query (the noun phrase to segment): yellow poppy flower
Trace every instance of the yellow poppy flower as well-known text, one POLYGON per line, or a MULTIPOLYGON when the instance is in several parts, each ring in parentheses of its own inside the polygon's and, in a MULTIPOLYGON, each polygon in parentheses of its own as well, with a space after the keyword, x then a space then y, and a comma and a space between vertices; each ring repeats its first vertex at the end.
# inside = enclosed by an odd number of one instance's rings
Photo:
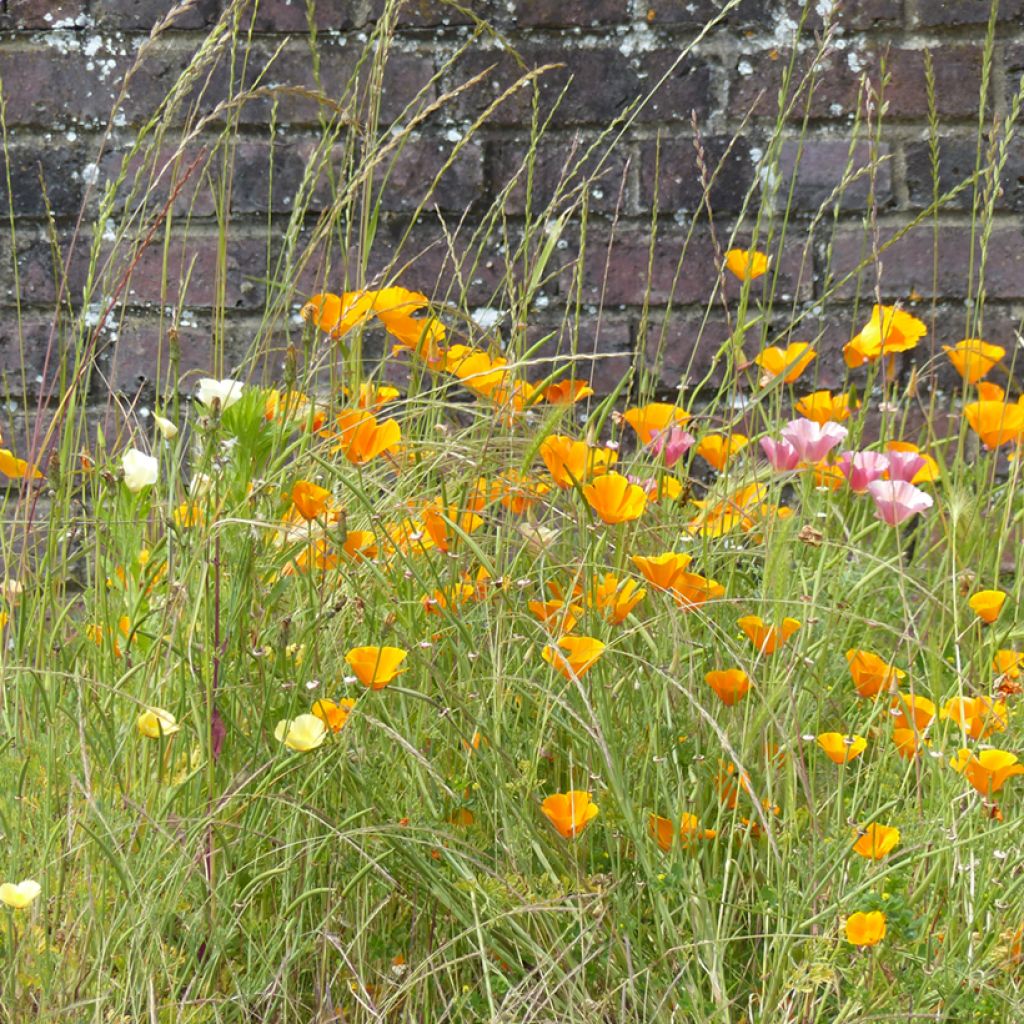
POLYGON ((24 909, 31 905, 40 894, 41 890, 39 883, 31 879, 27 879, 17 883, 6 883, 0 884, 0 902, 13 909, 24 909))
POLYGON ((152 707, 147 709, 138 716, 136 723, 138 732, 144 737, 158 739, 162 736, 170 736, 180 731, 181 726, 170 712, 157 707, 152 707))
POLYGON ((767 255, 759 251, 734 248, 728 250, 725 254, 725 266, 734 276, 741 280, 754 280, 765 274, 769 265, 769 259, 767 255))
POLYGON ((785 383, 795 383, 818 354, 809 343, 803 342, 790 343, 785 349, 777 346, 771 346, 765 349, 755 357, 754 362, 765 371, 765 376, 770 379, 782 377, 785 383))
POLYGON ((595 638, 584 636, 566 636, 558 640, 556 645, 546 645, 542 651, 542 657, 566 679, 581 678, 596 662, 601 657, 606 645, 595 638))
POLYGON ((749 444, 749 439, 741 434, 731 434, 727 436, 716 434, 709 434, 702 437, 694 449, 695 454, 705 459, 712 467, 721 472, 732 457, 749 444))
POLYGON ((873 946, 880 942, 886 936, 886 918, 885 913, 878 911, 870 912, 856 912, 848 917, 845 926, 845 932, 847 941, 854 945, 868 947, 873 946))
POLYGON ((402 666, 407 656, 407 650, 391 646, 365 646, 350 649, 344 657, 361 685, 376 690, 382 689, 395 679, 399 674, 405 670, 402 666))
POLYGON ((836 732, 829 732, 818 735, 817 741, 828 757, 836 764, 844 764, 857 758, 867 748, 867 740, 863 737, 854 734, 846 735, 836 732))
POLYGON ((968 602, 970 607, 981 620, 987 624, 993 623, 998 617, 1006 600, 1007 594, 998 590, 983 590, 973 595, 968 602))

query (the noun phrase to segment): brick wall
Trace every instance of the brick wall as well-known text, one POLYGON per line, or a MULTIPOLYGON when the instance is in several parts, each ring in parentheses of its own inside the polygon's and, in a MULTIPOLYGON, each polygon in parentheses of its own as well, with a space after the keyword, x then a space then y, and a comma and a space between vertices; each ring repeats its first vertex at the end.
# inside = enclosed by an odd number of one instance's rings
MULTIPOLYGON (((849 274, 933 201, 925 54, 932 55, 942 191, 948 191, 973 173, 976 157, 979 96, 986 80, 985 128, 1007 117, 1024 71, 1024 0, 1000 0, 991 64, 984 62, 989 0, 412 0, 402 8, 379 90, 383 122, 397 118, 417 95, 424 104, 486 72, 425 120, 398 154, 384 194, 370 272, 396 258, 404 285, 448 295, 453 281, 486 325, 503 312, 501 291, 510 246, 526 222, 556 191, 564 169, 576 162, 622 110, 647 97, 604 162, 601 178, 588 184, 586 253, 580 257, 580 229, 570 222, 527 317, 532 339, 557 332, 568 302, 574 319, 539 351, 572 345, 583 354, 601 356, 585 372, 609 389, 634 364, 670 394, 682 381, 716 380, 709 356, 729 331, 739 288, 727 281, 722 299, 718 255, 742 213, 738 241, 745 242, 757 212, 771 206, 761 238, 775 250, 773 340, 813 338, 826 355, 815 365, 821 386, 834 386, 843 374, 838 352, 875 289, 933 323, 932 343, 953 343, 964 334, 972 264, 971 189, 967 188, 882 254, 882 272, 849 274), (495 198, 515 176, 529 145, 530 113, 543 119, 559 100, 538 151, 531 193, 514 181, 504 206, 508 216, 496 227, 473 239, 495 198), (469 127, 526 68, 559 65, 502 103, 487 123, 466 140, 469 127), (776 133, 778 83, 791 71, 799 78, 813 69, 813 88, 806 88, 776 133), (463 146, 414 223, 409 218, 461 139, 463 146), (711 176, 708 220, 700 171, 711 176), (882 129, 873 138, 884 76, 882 129), (487 18, 495 31, 486 33, 475 18, 487 18), (782 239, 782 206, 791 206, 782 239)), ((6 0, 0 4, 0 75, 3 78, 11 195, 0 175, 0 210, 14 212, 19 271, 0 260, 0 369, 13 396, 36 393, 50 339, 56 247, 70 256, 66 296, 74 306, 88 281, 88 245, 116 256, 89 295, 93 304, 72 343, 87 344, 97 310, 125 284, 97 343, 97 388, 150 397, 158 377, 168 378, 168 328, 175 326, 183 370, 210 370, 211 333, 239 360, 262 327, 276 358, 302 334, 291 313, 304 294, 355 266, 356 256, 329 236, 294 282, 294 294, 268 288, 268 238, 271 251, 292 224, 296 189, 323 155, 323 108, 313 92, 338 99, 350 81, 371 75, 359 55, 383 8, 382 0, 268 0, 234 6, 250 63, 242 68, 230 44, 182 91, 183 102, 163 119, 158 153, 147 160, 150 203, 142 213, 131 173, 116 189, 109 223, 93 226, 104 185, 115 180, 146 122, 203 48, 225 10, 222 0, 195 0, 150 38, 168 0, 6 0), (165 198, 175 196, 148 246, 133 250, 165 198), (17 290, 28 359, 22 368, 13 310, 17 290), (223 108, 223 99, 249 86, 258 90, 244 104, 223 108), (225 120, 236 118, 230 151, 217 143, 225 120), (135 210, 137 221, 123 240, 116 218, 135 210), (219 225, 228 222, 228 249, 218 250, 219 225), (310 55, 310 17, 316 30, 316 57, 310 55), (151 169, 172 161, 155 186, 151 169)), ((1010 140, 998 153, 1003 164, 988 250, 984 336, 1010 344, 1024 310, 1024 135, 1010 140)), ((329 159, 310 182, 309 233, 330 206, 329 159)), ((7 217, 0 219, 0 251, 12 249, 7 217)), ((337 138, 337 166, 344 166, 344 138, 337 138)))

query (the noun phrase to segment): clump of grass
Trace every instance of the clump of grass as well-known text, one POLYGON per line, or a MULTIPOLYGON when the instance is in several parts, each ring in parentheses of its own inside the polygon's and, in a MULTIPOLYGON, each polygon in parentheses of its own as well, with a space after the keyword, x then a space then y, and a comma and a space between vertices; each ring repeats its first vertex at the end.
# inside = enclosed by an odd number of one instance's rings
MULTIPOLYGON (((970 346, 959 352, 965 407, 954 435, 909 431, 918 396, 902 372, 928 326, 904 308, 856 309, 842 391, 808 400, 823 352, 768 346, 797 338, 808 313, 778 291, 794 213, 777 168, 786 123, 816 86, 790 66, 760 180, 735 227, 714 226, 720 276, 706 310, 726 309, 730 332, 718 355, 721 384, 658 395, 655 374, 638 364, 607 397, 588 386, 597 361, 580 336, 589 193, 632 112, 571 164, 548 206, 511 218, 508 189, 473 227, 446 223, 448 287, 422 295, 411 228, 375 275, 382 195, 396 154, 463 87, 416 96, 393 124, 382 121, 378 93, 396 22, 389 5, 341 98, 302 86, 323 127, 286 215, 267 222, 264 298, 237 350, 223 267, 237 239, 231 204, 241 112, 249 102, 275 102, 293 88, 248 65, 257 55, 240 3, 231 6, 136 143, 75 244, 91 247, 84 295, 63 282, 41 394, 3 471, 18 481, 6 501, 0 824, 4 880, 36 879, 41 890, 0 891, 4 913, 1 1003, 13 1019, 557 1021, 1011 1019, 1020 1005, 1020 779, 992 775, 992 747, 1019 753, 1018 494, 1019 403, 977 393, 1000 372, 1014 398, 1013 355, 970 346), (132 316, 131 277, 159 251, 166 288, 155 392, 110 398, 100 426, 90 401, 132 316), (204 233, 218 239, 208 377, 181 377, 186 284, 197 272, 174 240, 204 233), (497 325, 474 321, 466 287, 498 238, 507 255, 488 306, 508 313, 497 325), (563 322, 540 339, 528 330, 540 293, 555 274, 571 281, 563 322), (239 70, 229 97, 203 105, 204 82, 222 60, 239 70), (558 242, 576 231, 580 256, 564 267, 558 242), (893 455, 892 441, 922 446, 922 457, 893 455), (213 223, 192 214, 208 193, 213 223)), ((854 129, 875 146, 867 169, 850 168, 813 220, 809 238, 838 216, 844 188, 878 171, 882 96, 869 93, 854 129)), ((977 176, 980 250, 1019 103, 991 136, 992 168, 977 176)), ((870 293, 888 245, 870 211, 858 279, 870 293)), ((539 117, 517 180, 528 189, 547 124, 539 117)), ((708 221, 716 173, 694 125, 708 221)), ((851 280, 826 277, 819 302, 831 302, 851 280)), ((494 103, 536 86, 530 71, 494 103)), ((413 209, 426 217, 436 176, 413 209)), ((955 196, 937 192, 922 222, 955 196)))

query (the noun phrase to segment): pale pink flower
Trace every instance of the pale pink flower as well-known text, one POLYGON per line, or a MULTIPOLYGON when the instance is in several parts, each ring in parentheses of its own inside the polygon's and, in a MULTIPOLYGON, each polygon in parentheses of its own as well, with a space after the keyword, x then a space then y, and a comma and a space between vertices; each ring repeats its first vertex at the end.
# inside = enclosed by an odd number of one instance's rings
POLYGON ((656 455, 664 455, 664 462, 666 467, 672 467, 695 443, 695 438, 679 425, 674 425, 669 428, 656 434, 647 447, 656 455))
POLYGON ((815 465, 825 459, 829 452, 846 438, 848 432, 846 428, 837 423, 831 421, 821 424, 805 418, 798 418, 786 424, 781 431, 783 438, 798 454, 801 461, 815 465))
POLYGON ((911 517, 933 506, 933 497, 903 480, 876 480, 868 485, 868 490, 875 503, 877 517, 888 525, 897 526, 911 517))
POLYGON ((885 473, 889 468, 889 458, 881 453, 869 451, 855 452, 847 450, 837 464, 846 478, 850 487, 855 493, 866 493, 869 484, 882 478, 885 473))
POLYGON ((889 479, 896 481, 903 481, 911 483, 918 472, 927 464, 927 460, 917 452, 890 451, 888 455, 889 463, 889 479))
POLYGON ((778 472, 790 471, 796 468, 801 460, 797 451, 785 440, 779 441, 768 437, 760 438, 760 445, 773 469, 778 472))

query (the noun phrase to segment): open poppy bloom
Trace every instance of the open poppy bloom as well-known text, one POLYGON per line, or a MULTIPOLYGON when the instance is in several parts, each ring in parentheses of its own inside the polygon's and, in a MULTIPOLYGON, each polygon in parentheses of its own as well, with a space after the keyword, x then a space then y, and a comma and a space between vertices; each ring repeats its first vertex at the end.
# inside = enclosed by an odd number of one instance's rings
POLYGON ((354 560, 371 560, 377 557, 378 549, 375 535, 372 531, 360 530, 348 530, 341 550, 346 556, 354 560))
POLYGON ((714 830, 702 828, 696 815, 687 812, 682 814, 678 827, 671 819, 651 814, 649 818, 648 829, 651 836, 658 844, 661 850, 668 852, 677 843, 686 849, 697 841, 714 839, 718 833, 714 830))
POLYGON ((582 610, 578 605, 567 604, 560 600, 539 601, 531 600, 528 604, 528 609, 532 615, 547 626, 552 632, 558 635, 569 633, 575 628, 582 610))
POLYGON ((656 556, 631 556, 635 566, 654 587, 660 590, 672 590, 677 578, 686 571, 693 558, 689 554, 673 552, 667 552, 656 556))
POLYGON ((993 701, 985 697, 970 698, 964 697, 953 697, 943 705, 940 718, 954 722, 971 738, 977 740, 985 739, 997 732, 1003 732, 1007 729, 1009 713, 1006 703, 1002 701, 993 701))
POLYGON ((988 798, 1000 790, 1009 778, 1024 774, 1024 765, 1019 764, 1017 756, 1009 752, 996 749, 981 750, 977 755, 966 749, 960 749, 957 755, 950 763, 954 770, 964 775, 976 791, 988 798))
POLYGON ((307 521, 312 521, 324 514, 331 505, 332 495, 329 490, 306 480, 299 480, 293 486, 291 493, 291 500, 294 507, 301 517, 307 521))
POLYGON ((851 490, 855 493, 865 493, 870 483, 880 479, 887 473, 890 467, 890 457, 881 453, 870 451, 846 451, 837 464, 839 469, 845 477, 851 490))
POLYGON ((952 347, 943 345, 943 349, 960 376, 969 384, 975 384, 1003 359, 1006 353, 1005 349, 999 346, 990 344, 980 339, 971 338, 962 340, 952 347))
POLYGON ((898 440, 886 441, 885 450, 890 459, 890 466, 889 475, 891 479, 904 479, 915 485, 937 481, 940 477, 940 471, 937 461, 930 455, 920 450, 918 446, 912 443, 898 440), (913 476, 908 477, 905 473, 911 464, 899 457, 907 455, 914 455, 924 460, 923 465, 914 472, 913 476))
POLYGON ((973 595, 968 602, 970 607, 981 620, 987 624, 993 623, 999 616, 1007 597, 1006 593, 998 590, 983 590, 973 595))
POLYGON ((715 580, 696 573, 682 572, 675 579, 671 592, 677 605, 684 611, 693 611, 708 601, 723 598, 725 594, 725 588, 715 580))
POLYGON ((892 735, 893 741, 899 756, 906 760, 912 760, 927 746, 932 745, 922 735, 919 730, 908 728, 894 728, 892 735))
POLYGON ((1022 667, 1024 667, 1024 652, 1005 649, 999 649, 993 660, 993 669, 999 674, 1014 680, 1020 678, 1022 667))
POLYGON ((927 332, 927 326, 914 316, 895 307, 874 305, 869 323, 844 346, 843 352, 847 367, 856 368, 875 361, 884 355, 892 355, 915 348, 918 342, 927 332))
POLYGON ((401 429, 396 420, 390 419, 380 422, 374 414, 365 410, 346 410, 337 415, 338 432, 331 435, 337 443, 334 450, 343 452, 348 461, 356 465, 364 465, 383 453, 396 451, 401 441, 401 429))
POLYGON ((365 646, 351 649, 345 654, 345 659, 358 680, 363 686, 376 690, 383 689, 406 669, 402 667, 408 652, 403 649, 391 646, 365 646))
POLYGON ((671 425, 664 431, 657 434, 647 446, 652 453, 662 457, 665 467, 670 468, 676 464, 696 442, 695 438, 681 426, 671 425))
POLYGON ((27 879, 17 883, 6 883, 0 884, 0 902, 13 909, 26 909, 41 894, 41 886, 35 880, 27 879))
POLYGON ((542 657, 566 679, 580 678, 593 666, 603 653, 606 645, 595 638, 584 636, 566 636, 558 640, 556 645, 546 645, 542 651, 542 657))
POLYGON ((937 712, 936 704, 923 696, 898 694, 894 697, 891 707, 894 728, 911 728, 921 731, 925 731, 934 719, 937 712))
POLYGON ((725 267, 737 278, 744 281, 752 281, 764 275, 769 265, 769 259, 767 255, 759 251, 734 248, 728 250, 725 254, 725 267))
MULTIPOLYGON (((379 385, 369 382, 364 382, 359 384, 356 394, 357 398, 356 404, 358 408, 372 411, 390 402, 394 401, 400 397, 399 389, 389 385, 379 385)), ((351 398, 351 390, 347 387, 343 387, 343 393, 351 398)))
POLYGON ((749 443, 749 439, 745 436, 740 434, 721 435, 717 434, 708 434, 701 438, 694 450, 695 454, 703 458, 713 467, 720 472, 724 469, 729 460, 749 443))
POLYGON ((795 411, 802 417, 823 425, 827 422, 842 422, 850 417, 852 409, 860 408, 860 403, 856 402, 851 406, 850 396, 845 393, 834 395, 829 390, 819 390, 799 399, 795 405, 795 411))
POLYGON ((879 910, 869 912, 856 912, 847 918, 845 926, 845 934, 848 942, 856 946, 869 947, 875 945, 884 939, 886 932, 886 915, 879 910))
POLYGON ((993 450, 1009 442, 1019 443, 1024 433, 1024 406, 1019 403, 1007 403, 1001 400, 983 400, 964 405, 963 412, 971 428, 979 437, 986 448, 993 450))
POLYGON ((900 842, 900 831, 896 828, 884 825, 873 823, 860 832, 855 833, 855 841, 852 848, 857 854, 868 859, 879 860, 888 855, 900 842))
POLYGON ((338 295, 331 293, 320 293, 313 296, 304 304, 300 312, 302 319, 313 324, 319 329, 335 338, 340 338, 358 325, 365 322, 372 315, 373 297, 375 293, 366 291, 353 291, 338 295))
POLYGON ((276 739, 289 749, 298 752, 308 752, 321 746, 327 734, 327 726, 321 718, 311 714, 300 714, 295 719, 281 721, 276 725, 274 734, 276 739))
POLYGON ((647 591, 639 587, 636 581, 631 579, 621 580, 613 574, 606 574, 602 577, 595 577, 588 598, 588 604, 596 609, 612 625, 620 625, 644 598, 647 591))
POLYGON ((576 838, 599 813, 599 807, 593 802, 590 792, 574 790, 549 796, 542 801, 541 810, 561 836, 566 839, 576 838))
POLYGON ((558 487, 568 489, 606 473, 617 458, 617 453, 609 449, 592 447, 583 441, 579 441, 563 435, 548 435, 540 445, 539 454, 558 487))
POLYGON ((929 494, 902 480, 876 480, 868 484, 868 491, 875 504, 876 518, 891 526, 897 526, 916 515, 925 511, 933 506, 934 500, 929 494))
POLYGON ((423 507, 421 518, 423 527, 430 536, 433 546, 446 553, 453 550, 464 535, 470 535, 480 528, 484 521, 482 517, 475 513, 467 511, 460 511, 457 506, 451 505, 444 507, 439 498, 423 507))
POLYGON ((506 387, 512 371, 504 357, 492 358, 487 352, 462 345, 453 345, 445 352, 445 370, 453 375, 469 390, 482 397, 491 398, 501 389, 506 387))
POLYGON ((327 699, 322 699, 315 702, 312 708, 312 714, 322 721, 328 729, 337 734, 346 724, 357 702, 350 698, 344 698, 337 702, 327 699))
POLYGON ((174 716, 169 712, 163 709, 151 706, 139 715, 136 723, 138 731, 142 736, 153 739, 158 739, 162 736, 169 736, 179 732, 181 727, 174 716))
POLYGON ((789 442, 768 437, 760 438, 759 443, 772 469, 778 472, 789 472, 797 469, 801 461, 799 453, 789 442))
POLYGON ((785 349, 777 346, 772 346, 765 349, 755 357, 754 362, 765 371, 765 377, 769 380, 782 377, 785 383, 795 383, 818 354, 809 343, 803 342, 790 343, 785 349))
POLYGON ((748 693, 751 684, 749 677, 740 669, 713 670, 705 674, 706 682, 726 706, 733 706, 748 693))
POLYGON ((588 504, 603 522, 612 525, 634 520, 641 517, 647 505, 647 495, 644 490, 619 473, 609 472, 583 487, 583 494, 588 504))
POLYGON ((566 379, 552 383, 544 389, 544 400, 551 405, 571 405, 593 395, 594 391, 587 381, 576 379, 566 379))
POLYGON ((781 430, 782 437, 798 455, 800 461, 813 465, 821 462, 839 444, 845 439, 848 433, 847 428, 832 422, 820 424, 810 420, 801 418, 789 422, 781 430))
POLYGON ((769 517, 785 518, 792 514, 790 509, 766 503, 767 488, 762 484, 754 482, 737 490, 717 502, 692 502, 702 511, 686 525, 690 532, 710 537, 723 536, 738 527, 749 534, 769 517))
POLYGON ((634 430, 643 445, 650 445, 657 436, 666 433, 672 426, 683 428, 691 416, 687 411, 669 403, 650 403, 644 406, 631 408, 622 414, 622 419, 634 430))
POLYGON ((801 623, 794 618, 785 617, 779 627, 766 625, 760 616, 749 615, 739 619, 737 625, 761 654, 771 655, 788 640, 794 633, 800 629, 801 623))
POLYGON ((861 755, 867 746, 867 740, 863 737, 856 735, 846 735, 836 732, 821 733, 817 738, 817 742, 832 761, 837 764, 845 764, 861 755))

